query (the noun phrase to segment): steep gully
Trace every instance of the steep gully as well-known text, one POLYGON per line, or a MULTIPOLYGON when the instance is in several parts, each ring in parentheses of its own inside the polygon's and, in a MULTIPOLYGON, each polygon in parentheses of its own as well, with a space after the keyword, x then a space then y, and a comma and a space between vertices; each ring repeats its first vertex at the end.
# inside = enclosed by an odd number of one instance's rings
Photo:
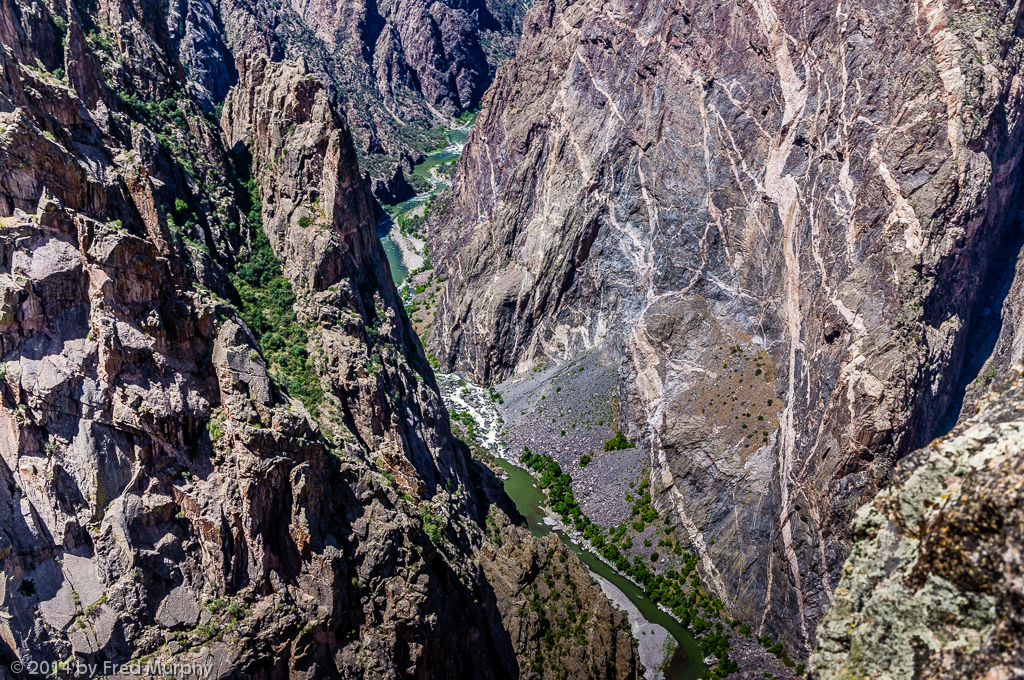
MULTIPOLYGON (((649 598, 638 585, 618 572, 585 546, 581 536, 571 537, 555 515, 543 508, 546 504, 544 493, 537 488, 531 473, 517 465, 507 453, 501 430, 501 417, 492 405, 486 389, 468 382, 456 374, 437 374, 441 396, 450 409, 458 409, 471 415, 478 427, 480 444, 492 453, 506 476, 504 489, 526 521, 531 532, 539 538, 554 534, 584 562, 609 595, 625 596, 633 606, 630 617, 640 617, 640 621, 633 620, 635 637, 640 638, 642 623, 663 635, 669 634, 674 642, 663 648, 646 649, 641 639, 641 662, 649 669, 648 677, 661 677, 665 680, 692 680, 703 676, 705 669, 702 651, 690 632, 649 598)), ((395 243, 390 233, 398 217, 413 211, 431 197, 449 187, 432 170, 435 166, 458 158, 464 146, 466 133, 473 127, 471 121, 466 127, 449 130, 450 145, 429 155, 424 162, 416 166, 415 172, 431 182, 430 189, 398 205, 387 208, 387 213, 378 224, 378 230, 396 286, 401 291, 408 272, 404 259, 406 252, 395 243)))

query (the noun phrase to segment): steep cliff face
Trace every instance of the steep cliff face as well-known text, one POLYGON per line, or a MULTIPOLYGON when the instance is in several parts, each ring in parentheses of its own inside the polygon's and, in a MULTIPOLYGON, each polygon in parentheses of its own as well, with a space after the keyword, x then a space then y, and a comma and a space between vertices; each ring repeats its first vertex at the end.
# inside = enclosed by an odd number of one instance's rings
POLYGON ((348 0, 282 5, 278 3, 196 0, 180 0, 172 4, 169 19, 186 68, 197 83, 196 91, 208 112, 220 102, 237 76, 219 57, 228 49, 241 59, 257 54, 274 58, 304 59, 315 73, 330 86, 332 98, 344 108, 374 197, 393 204, 414 193, 404 177, 427 151, 447 143, 445 136, 428 131, 477 106, 492 77, 497 63, 512 53, 526 6, 518 0, 501 0, 445 3, 408 0, 381 3, 348 0))
POLYGON ((891 484, 855 515, 853 552, 844 567, 833 605, 818 628, 817 649, 810 662, 812 678, 1018 678, 1024 657, 1020 643, 1024 630, 1024 565, 1022 549, 1024 538, 1024 390, 1018 365, 1016 381, 982 397, 979 412, 942 439, 908 456, 898 465, 891 484))
POLYGON ((583 595, 576 606, 589 617, 574 648, 540 649, 547 621, 567 615, 565 602, 541 598, 526 615, 522 609, 554 555, 506 518, 485 471, 454 446, 432 374, 396 296, 373 223, 348 129, 306 64, 242 58, 219 125, 186 88, 216 89, 217 73, 232 71, 210 48, 202 83, 189 84, 160 2, 54 6, 0 3, 0 562, 0 654, 5 678, 11 663, 146 661, 201 665, 214 677, 553 678, 586 660, 602 676, 628 680, 641 671, 622 621, 571 554, 563 581, 583 595), (504 527, 501 536, 482 530, 486 518, 504 527))
POLYGON ((894 459, 930 438, 942 424, 963 376, 967 343, 999 308, 992 275, 1021 244, 1015 230, 1021 137, 1019 7, 1008 3, 874 2, 860 4, 633 1, 605 4, 561 1, 540 3, 528 13, 517 58, 503 67, 486 97, 445 209, 432 220, 430 250, 446 287, 430 340, 440 362, 481 382, 495 382, 597 347, 621 365, 617 390, 622 428, 646 446, 657 501, 699 552, 706 584, 727 603, 727 611, 791 642, 800 656, 810 651, 816 622, 830 601, 846 554, 853 511, 884 481, 894 459))
POLYGON ((283 272, 296 292, 297 323, 308 330, 312 363, 325 398, 317 407, 335 438, 343 440, 353 431, 357 443, 384 462, 406 490, 432 495, 442 482, 457 483, 466 476, 465 462, 452 452, 445 411, 428 365, 396 294, 373 223, 373 217, 346 127, 332 108, 324 86, 306 71, 305 65, 275 64, 257 56, 242 65, 240 81, 224 104, 223 123, 229 145, 252 157, 248 170, 261 202, 263 228, 276 255, 284 264, 283 272))

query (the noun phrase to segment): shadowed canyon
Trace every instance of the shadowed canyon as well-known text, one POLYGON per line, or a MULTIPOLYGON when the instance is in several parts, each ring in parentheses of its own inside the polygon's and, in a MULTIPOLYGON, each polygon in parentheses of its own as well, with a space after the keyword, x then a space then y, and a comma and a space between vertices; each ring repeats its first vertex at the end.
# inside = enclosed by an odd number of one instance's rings
POLYGON ((0 677, 409 678, 578 680, 1024 678, 1024 297, 1022 200, 1024 7, 1001 0, 838 1, 480 0, 273 3, 266 0, 0 0, 0 677))

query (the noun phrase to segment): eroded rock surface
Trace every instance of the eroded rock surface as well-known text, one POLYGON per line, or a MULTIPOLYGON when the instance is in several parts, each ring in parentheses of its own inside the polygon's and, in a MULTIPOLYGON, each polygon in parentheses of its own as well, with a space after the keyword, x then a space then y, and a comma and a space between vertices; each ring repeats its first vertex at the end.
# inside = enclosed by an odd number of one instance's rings
POLYGON ((428 151, 448 143, 443 134, 427 132, 478 106, 499 62, 512 55, 526 5, 520 0, 474 0, 470 2, 430 2, 419 0, 380 3, 349 0, 288 4, 223 0, 181 0, 170 4, 172 33, 201 104, 211 113, 222 101, 242 70, 222 56, 229 53, 244 61, 258 55, 273 59, 305 60, 345 111, 372 194, 384 203, 395 204, 416 193, 404 178, 428 151))
POLYGON ((1016 678, 1024 667, 1024 560, 1024 388, 1018 367, 1017 380, 980 399, 979 412, 945 436, 899 462, 890 485, 857 512, 853 527, 853 550, 844 568, 833 603, 818 628, 817 649, 809 664, 812 678, 1016 678))
MULTIPOLYGON (((182 67, 160 3, 115 1, 84 6, 0 3, 0 467, 0 655, 5 678, 11 662, 200 662, 213 677, 554 678, 585 664, 602 677, 631 679, 641 672, 627 628, 571 553, 560 580, 580 595, 574 614, 589 612, 573 646, 542 647, 545 623, 567 607, 550 597, 525 614, 521 608, 554 555, 504 515, 499 485, 453 441, 434 379, 391 283, 348 130, 321 83, 302 62, 242 59, 221 121, 212 120, 189 90, 216 92, 225 44, 205 51, 206 75, 182 67), (301 338, 279 357, 283 337, 301 338), (503 533, 487 535, 488 517, 503 533), (299 368, 311 377, 295 383, 299 368)), ((215 26, 222 18, 209 5, 204 16, 215 26)))

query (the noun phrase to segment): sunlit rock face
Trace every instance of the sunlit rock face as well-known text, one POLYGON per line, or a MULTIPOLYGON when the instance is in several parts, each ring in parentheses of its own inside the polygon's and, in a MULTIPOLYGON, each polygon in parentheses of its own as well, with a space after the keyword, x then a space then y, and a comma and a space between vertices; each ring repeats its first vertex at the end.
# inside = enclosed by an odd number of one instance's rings
POLYGON ((306 62, 208 50, 210 73, 234 73, 229 89, 203 88, 226 95, 219 120, 205 111, 199 75, 182 63, 161 2, 23 3, 1 0, 0 13, 0 655, 5 679, 11 662, 113 664, 137 660, 203 669, 203 677, 322 678, 512 678, 534 663, 537 677, 577 677, 588 669, 605 678, 633 680, 642 673, 624 615, 612 607, 577 558, 555 539, 547 546, 508 519, 500 483, 455 440, 431 370, 392 283, 346 121, 306 62), (570 648, 541 648, 549 620, 589 620, 570 648))
POLYGON ((1024 523, 1024 391, 1018 367, 1016 383, 1003 384, 980 400, 979 412, 943 438, 908 456, 896 467, 891 484, 857 512, 853 525, 854 548, 843 570, 833 604, 818 627, 817 647, 810 664, 812 678, 1009 678, 1017 676, 1024 660, 1020 642, 1024 615, 1022 594, 1024 523))

